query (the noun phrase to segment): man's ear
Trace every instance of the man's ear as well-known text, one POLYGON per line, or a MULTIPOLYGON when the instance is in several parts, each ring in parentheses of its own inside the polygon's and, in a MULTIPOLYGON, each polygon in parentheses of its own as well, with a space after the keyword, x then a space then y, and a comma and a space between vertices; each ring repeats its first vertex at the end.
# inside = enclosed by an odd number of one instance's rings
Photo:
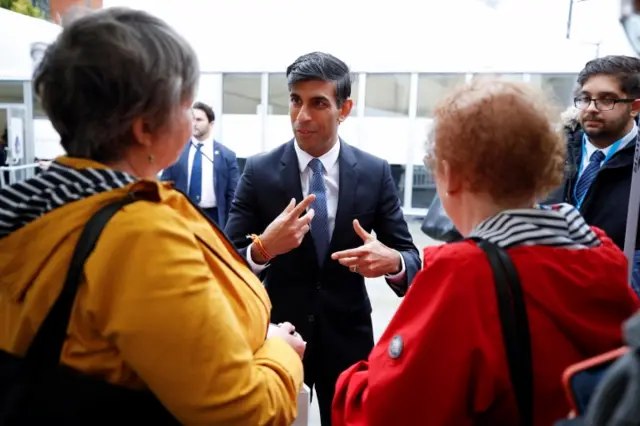
POLYGON ((640 99, 635 99, 631 104, 631 116, 635 118, 640 114, 640 99))
POLYGON ((343 122, 349 115, 353 107, 353 100, 349 98, 349 99, 345 100, 342 105, 340 109, 341 111, 340 110, 339 122, 343 122))

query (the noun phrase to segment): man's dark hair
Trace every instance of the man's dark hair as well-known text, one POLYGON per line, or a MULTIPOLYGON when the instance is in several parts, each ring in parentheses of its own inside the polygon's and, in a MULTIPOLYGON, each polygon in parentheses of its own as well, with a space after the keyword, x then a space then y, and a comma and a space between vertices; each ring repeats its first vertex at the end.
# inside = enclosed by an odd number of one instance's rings
POLYGON ((212 108, 208 105, 204 103, 200 102, 196 102, 193 106, 194 107, 191 108, 200 110, 204 112, 209 122, 210 123, 215 121, 215 114, 212 108))
POLYGON ((286 72, 289 91, 297 82, 316 81, 334 82, 336 86, 335 96, 338 107, 341 107, 344 102, 351 96, 351 88, 352 78, 348 66, 341 60, 329 54, 321 52, 313 52, 301 56, 288 66, 286 72))
POLYGON ((640 98, 640 59, 633 57, 618 55, 612 55, 594 59, 586 63, 585 67, 579 74, 577 81, 581 89, 588 79, 596 75, 607 75, 614 76, 618 81, 622 91, 633 98, 640 98))
POLYGON ((49 119, 61 138, 61 143, 68 155, 107 163, 119 160, 130 146, 136 143, 133 128, 134 120, 142 118, 148 132, 156 132, 171 122, 173 116, 185 102, 192 102, 200 75, 196 53, 185 39, 162 20, 147 13, 126 8, 108 8, 82 16, 68 23, 55 42, 48 47, 34 74, 35 90, 49 119))

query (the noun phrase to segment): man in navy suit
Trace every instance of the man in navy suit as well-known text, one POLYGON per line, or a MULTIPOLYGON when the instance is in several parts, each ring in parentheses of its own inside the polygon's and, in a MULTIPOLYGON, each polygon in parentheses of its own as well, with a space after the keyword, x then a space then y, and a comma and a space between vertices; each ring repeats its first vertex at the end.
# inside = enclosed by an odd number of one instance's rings
POLYGON ((304 361, 306 383, 317 391, 323 426, 331 424, 331 407, 337 376, 355 362, 367 358, 374 344, 371 317, 371 305, 363 279, 384 276, 393 291, 399 296, 404 295, 421 265, 418 251, 414 245, 406 224, 388 163, 347 144, 338 137, 339 126, 348 116, 352 108, 350 72, 345 63, 330 55, 316 52, 299 57, 287 70, 290 99, 290 116, 295 138, 274 150, 248 159, 236 193, 225 232, 243 254, 254 271, 262 277, 272 302, 272 322, 292 322, 307 343, 304 361))
POLYGON ((163 171, 160 179, 174 181, 177 189, 187 194, 191 200, 197 205, 215 222, 222 228, 226 225, 239 177, 239 170, 236 155, 233 151, 213 139, 213 128, 215 120, 215 115, 211 107, 198 101, 193 107, 193 136, 189 143, 176 163, 163 171))

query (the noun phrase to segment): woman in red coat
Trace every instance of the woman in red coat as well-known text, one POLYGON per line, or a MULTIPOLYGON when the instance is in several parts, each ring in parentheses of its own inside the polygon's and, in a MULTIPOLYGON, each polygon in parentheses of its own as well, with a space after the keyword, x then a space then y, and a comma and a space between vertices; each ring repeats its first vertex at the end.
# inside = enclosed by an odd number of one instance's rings
MULTIPOLYGON (((535 207, 537 201, 562 180, 565 151, 564 142, 553 127, 552 116, 543 98, 525 84, 481 79, 457 90, 439 104, 427 156, 444 208, 462 235, 481 237, 506 249, 515 265, 522 285, 529 318, 534 377, 534 425, 548 426, 569 412, 561 381, 562 372, 568 365, 621 346, 621 323, 638 309, 639 302, 627 283, 626 257, 604 233, 587 225, 573 206, 535 207)), ((485 254, 472 241, 466 241, 424 249, 424 268, 415 278, 405 298, 369 358, 344 371, 337 383, 333 408, 333 426, 426 426, 505 425, 518 424, 518 414, 509 375, 491 270, 485 254)))

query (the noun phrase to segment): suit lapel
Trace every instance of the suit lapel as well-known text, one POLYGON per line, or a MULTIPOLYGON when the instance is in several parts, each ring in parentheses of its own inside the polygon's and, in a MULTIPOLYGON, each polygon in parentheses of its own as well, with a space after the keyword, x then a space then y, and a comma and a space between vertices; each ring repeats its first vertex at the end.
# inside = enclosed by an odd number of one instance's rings
POLYGON ((281 168, 280 172, 281 180, 281 186, 287 196, 287 202, 291 200, 291 198, 295 198, 297 204, 303 199, 298 160, 293 144, 296 142, 292 140, 286 144, 283 155, 281 159, 281 168))
POLYGON ((188 190, 189 181, 188 183, 189 173, 189 154, 191 146, 191 140, 189 140, 178 161, 179 165, 178 169, 181 173, 176 174, 176 178, 175 187, 186 193, 188 190))
POLYGON ((357 163, 353 148, 341 139, 340 153, 338 161, 339 167, 339 190, 338 205, 333 235, 331 239, 330 252, 334 252, 334 247, 340 235, 348 235, 352 230, 353 226, 351 221, 355 199, 356 190, 358 183, 358 171, 356 167, 357 163))
POLYGON ((184 167, 185 170, 187 170, 189 165, 188 163, 189 153, 192 145, 192 141, 190 139, 186 146, 181 155, 179 160, 180 164, 184 167))

